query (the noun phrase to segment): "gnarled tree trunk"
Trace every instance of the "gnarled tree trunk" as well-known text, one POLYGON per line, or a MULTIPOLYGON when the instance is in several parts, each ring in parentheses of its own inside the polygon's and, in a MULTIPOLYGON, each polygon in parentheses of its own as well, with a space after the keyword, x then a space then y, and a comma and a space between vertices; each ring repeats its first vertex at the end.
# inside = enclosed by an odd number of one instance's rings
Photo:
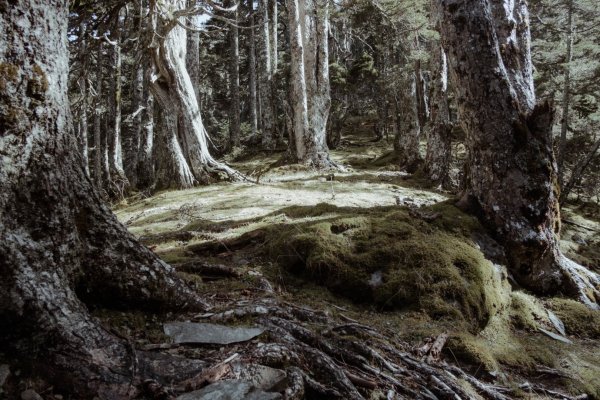
POLYGON ((179 130, 179 140, 187 162, 197 182, 209 182, 215 174, 223 173, 231 179, 238 179, 242 176, 230 167, 214 159, 208 149, 208 136, 201 117, 197 99, 191 80, 186 68, 186 29, 172 20, 162 20, 160 15, 167 15, 185 9, 186 0, 171 0, 164 2, 151 1, 150 12, 153 26, 155 30, 152 43, 149 48, 153 66, 153 70, 150 88, 163 111, 168 112, 175 112, 175 117, 179 116, 181 123, 179 130))
POLYGON ((5 89, 0 97, 0 214, 0 317, 2 321, 0 335, 11 338, 1 340, 2 351, 14 352, 25 362, 38 363, 56 386, 65 386, 79 398, 123 399, 133 397, 142 376, 135 377, 130 368, 135 356, 126 342, 114 336, 91 317, 81 299, 124 306, 132 303, 149 307, 187 307, 201 309, 204 305, 197 295, 178 279, 171 268, 135 240, 110 212, 85 174, 82 159, 77 149, 77 141, 72 133, 67 94, 68 55, 66 46, 68 9, 66 0, 20 0, 0 3, 0 63, 11 73, 0 78, 5 89))
POLYGON ((536 104, 530 49, 529 16, 525 1, 505 2, 486 0, 454 0, 445 2, 433 1, 433 5, 440 14, 442 41, 448 52, 448 58, 456 88, 460 120, 468 136, 469 159, 464 202, 473 205, 505 245, 510 269, 518 282, 530 289, 540 293, 565 292, 596 308, 600 299, 600 277, 567 259, 560 252, 557 235, 560 223, 556 169, 552 146, 553 107, 548 102, 536 104))

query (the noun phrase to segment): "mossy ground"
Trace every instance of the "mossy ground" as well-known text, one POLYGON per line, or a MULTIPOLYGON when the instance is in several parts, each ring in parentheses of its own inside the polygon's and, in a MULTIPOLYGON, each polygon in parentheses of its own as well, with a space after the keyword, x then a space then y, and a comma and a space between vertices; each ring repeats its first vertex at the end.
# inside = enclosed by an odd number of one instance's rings
MULTIPOLYGON (((304 168, 280 167, 263 174, 259 184, 218 184, 185 191, 167 192, 119 206, 116 213, 135 235, 142 236, 165 261, 176 264, 199 258, 192 250, 198 243, 226 241, 257 230, 265 232, 265 238, 245 248, 203 255, 201 260, 237 266, 243 274, 243 278, 204 282, 193 274, 181 274, 216 304, 223 298, 243 300, 265 295, 257 287, 258 276, 265 276, 272 282, 278 299, 336 314, 374 326, 385 334, 418 347, 427 338, 446 332, 450 335, 445 351, 445 360, 473 370, 489 379, 508 386, 522 382, 551 381, 551 387, 574 394, 587 393, 600 399, 600 314, 569 300, 536 298, 527 293, 510 289, 504 268, 486 259, 475 238, 486 234, 477 220, 454 207, 454 202, 441 192, 417 189, 428 187, 419 177, 409 177, 386 164, 390 145, 383 142, 367 145, 364 137, 360 147, 345 145, 333 155, 337 162, 355 165, 358 171, 335 174, 333 183, 320 173, 304 168), (546 336, 538 329, 555 330, 548 316, 549 309, 564 322, 567 335, 573 344, 564 344, 546 336), (558 376, 542 371, 557 370, 558 376), (171 236, 184 232, 192 235, 171 236)), ((584 231, 572 225, 565 225, 563 247, 570 256, 585 256, 585 246, 573 242, 572 235, 584 231)), ((236 166, 248 174, 265 164, 261 155, 241 160, 236 166)), ((567 217, 579 224, 597 227, 597 222, 586 218, 573 209, 567 217)), ((583 238, 588 243, 594 243, 594 231, 587 231, 583 238)))

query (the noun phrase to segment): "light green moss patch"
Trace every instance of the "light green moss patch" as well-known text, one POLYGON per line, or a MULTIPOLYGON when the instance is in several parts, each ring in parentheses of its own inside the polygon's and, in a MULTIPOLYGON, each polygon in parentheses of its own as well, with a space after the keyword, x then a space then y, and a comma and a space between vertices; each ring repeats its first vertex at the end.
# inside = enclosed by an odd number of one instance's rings
POLYGON ((567 334, 588 338, 600 338, 600 311, 590 309, 581 303, 568 299, 555 298, 548 301, 549 308, 563 321, 567 334))

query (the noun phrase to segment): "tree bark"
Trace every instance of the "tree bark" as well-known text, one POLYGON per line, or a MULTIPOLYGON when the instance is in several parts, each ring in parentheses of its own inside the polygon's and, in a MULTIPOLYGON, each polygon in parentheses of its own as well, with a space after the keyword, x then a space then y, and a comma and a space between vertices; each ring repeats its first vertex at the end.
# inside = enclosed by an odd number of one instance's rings
POLYGON ((449 176, 452 153, 451 144, 452 125, 450 121, 449 109, 447 92, 448 78, 447 58, 444 50, 438 45, 436 45, 432 59, 433 90, 431 106, 431 119, 429 125, 427 144, 427 150, 425 162, 425 170, 430 180, 445 189, 449 189, 453 186, 449 176))
MULTIPOLYGON (((229 69, 229 82, 231 102, 229 112, 230 116, 229 137, 229 148, 235 148, 240 146, 240 82, 239 59, 239 31, 237 26, 239 14, 237 7, 235 11, 231 17, 235 24, 230 26, 229 37, 230 52, 229 69)), ((236 3, 228 3, 232 6, 236 3)))
POLYGON ((258 65, 259 91, 260 122, 262 137, 262 147, 265 149, 273 149, 276 144, 276 128, 274 107, 273 94, 273 76, 271 56, 271 38, 268 0, 259 0, 259 7, 258 11, 260 16, 259 37, 259 59, 258 65))
POLYGON ((149 79, 143 79, 143 90, 142 95, 144 108, 141 113, 141 125, 140 140, 137 158, 136 159, 137 163, 136 167, 137 185, 138 189, 146 190, 152 187, 155 183, 154 152, 154 113, 155 109, 153 96, 150 92, 148 84, 149 79))
POLYGON ((291 97, 293 112, 293 134, 295 149, 295 158, 297 162, 308 164, 318 168, 338 167, 330 159, 326 142, 327 132, 327 123, 331 104, 329 74, 328 40, 329 24, 329 1, 310 0, 306 1, 288 0, 287 5, 289 21, 291 56, 291 97))
POLYGON ((81 299, 122 307, 131 304, 155 307, 204 309, 204 303, 174 274, 174 270, 137 242, 115 218, 85 175, 82 159, 72 132, 67 90, 68 56, 66 43, 68 9, 66 0, 19 0, 0 4, 0 63, 11 73, 0 77, 4 90, 0 98, 0 125, 3 135, 0 140, 0 240, 0 315, 3 321, 0 335, 11 334, 11 340, 2 340, 2 350, 18 354, 18 359, 40 365, 54 385, 65 387, 78 398, 124 399, 135 396, 135 388, 144 376, 135 377, 130 368, 134 357, 128 344, 110 333, 91 317, 81 299))
MULTIPOLYGON (((187 32, 187 42, 186 65, 195 94, 198 101, 198 105, 200 108, 200 33, 198 30, 200 23, 199 16, 192 16, 188 17, 190 23, 189 25, 191 29, 187 32)), ((192 7, 196 5, 196 0, 188 0, 188 7, 192 7)))
POLYGON ((81 149, 86 175, 86 176, 90 177, 89 160, 88 129, 88 108, 89 104, 88 81, 88 76, 87 72, 89 65, 86 58, 87 56, 87 38, 86 25, 82 22, 79 27, 80 43, 81 49, 79 57, 80 57, 82 70, 79 81, 79 85, 81 93, 81 111, 79 115, 79 120, 80 128, 79 133, 81 149))
POLYGON ((560 224, 556 167, 552 149, 552 135, 553 107, 547 102, 536 104, 533 84, 528 11, 525 1, 503 3, 486 0, 454 0, 446 2, 432 1, 441 18, 441 34, 444 48, 448 49, 448 58, 456 88, 460 120, 468 136, 469 159, 463 203, 472 205, 505 245, 510 270, 517 281, 524 286, 539 293, 567 293, 595 308, 600 300, 600 277, 565 258, 560 251, 557 236, 560 224))
POLYGON ((571 98, 571 81, 570 77, 571 73, 572 52, 573 40, 573 0, 568 0, 567 19, 567 36, 566 40, 567 44, 566 58, 564 68, 564 79, 562 105, 562 110, 561 127, 557 160, 558 172, 558 178, 559 186, 563 189, 565 175, 564 166, 565 152, 569 122, 569 113, 571 98))
POLYGON ((122 84, 121 80, 122 72, 122 56, 121 51, 122 39, 123 21, 124 17, 122 11, 117 13, 111 45, 111 61, 113 72, 110 101, 111 117, 113 118, 108 142, 110 183, 112 183, 111 187, 107 188, 111 194, 123 197, 126 193, 129 187, 129 183, 124 171, 123 162, 122 139, 122 84))
POLYGON ((170 0, 166 2, 159 2, 151 0, 151 12, 152 24, 155 28, 152 43, 149 48, 153 67, 151 86, 152 93, 164 111, 168 112, 175 111, 174 117, 179 116, 182 123, 178 130, 182 149, 190 169, 197 182, 207 183, 215 177, 224 174, 230 179, 240 179, 241 175, 230 167, 214 159, 208 149, 208 135, 203 123, 193 86, 186 68, 186 30, 173 20, 163 21, 160 16, 184 10, 186 2, 182 0, 170 0))
POLYGON ((394 146, 398 159, 398 164, 409 173, 415 172, 420 166, 422 162, 422 158, 420 154, 420 146, 421 128, 418 115, 418 101, 416 92, 418 84, 418 77, 413 73, 404 86, 410 88, 410 90, 403 89, 397 101, 398 119, 399 126, 397 131, 397 135, 394 141, 394 146))
POLYGON ((102 110, 103 106, 102 101, 102 90, 103 68, 102 64, 103 56, 103 46, 100 42, 98 49, 96 71, 96 92, 94 104, 94 160, 93 177, 95 185, 99 189, 103 187, 102 160, 103 155, 102 142, 102 110))
POLYGON ((255 30, 254 26, 255 22, 253 6, 252 0, 250 0, 250 11, 249 23, 251 27, 250 30, 248 54, 249 76, 249 101, 250 113, 251 135, 254 139, 258 133, 258 124, 257 101, 257 80, 256 59, 255 30))

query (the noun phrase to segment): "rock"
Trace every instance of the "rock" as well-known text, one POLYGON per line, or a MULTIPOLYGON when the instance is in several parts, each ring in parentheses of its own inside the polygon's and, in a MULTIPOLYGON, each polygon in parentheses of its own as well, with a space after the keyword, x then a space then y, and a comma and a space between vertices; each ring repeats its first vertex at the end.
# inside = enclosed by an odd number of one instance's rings
POLYGON ((552 323, 557 331, 563 336, 566 336, 566 333, 564 324, 560 319, 559 317, 554 314, 551 310, 547 310, 547 312, 549 319, 552 323))
POLYGON ((250 340, 258 336, 264 332, 264 329, 258 328, 233 328, 225 326, 207 323, 174 322, 165 324, 164 329, 165 334, 173 339, 176 344, 219 344, 224 345, 242 342, 250 340))
POLYGON ((567 338, 563 336, 546 330, 541 328, 538 328, 539 330, 540 331, 546 335, 558 341, 568 344, 572 344, 573 342, 567 338))
POLYGON ((256 387, 263 390, 271 390, 279 385, 286 380, 287 376, 285 372, 282 370, 256 364, 233 363, 232 367, 235 378, 251 382, 256 387))
POLYGON ((38 393, 31 389, 28 389, 21 393, 21 400, 43 400, 43 399, 38 393))
POLYGON ((269 393, 255 387, 250 382, 238 380, 226 380, 214 383, 200 390, 181 395, 175 400, 276 400, 284 398, 278 393, 269 393))
POLYGON ((2 392, 2 388, 5 383, 7 379, 10 374, 10 370, 9 365, 3 364, 1 365, 0 366, 0 393, 2 392))

